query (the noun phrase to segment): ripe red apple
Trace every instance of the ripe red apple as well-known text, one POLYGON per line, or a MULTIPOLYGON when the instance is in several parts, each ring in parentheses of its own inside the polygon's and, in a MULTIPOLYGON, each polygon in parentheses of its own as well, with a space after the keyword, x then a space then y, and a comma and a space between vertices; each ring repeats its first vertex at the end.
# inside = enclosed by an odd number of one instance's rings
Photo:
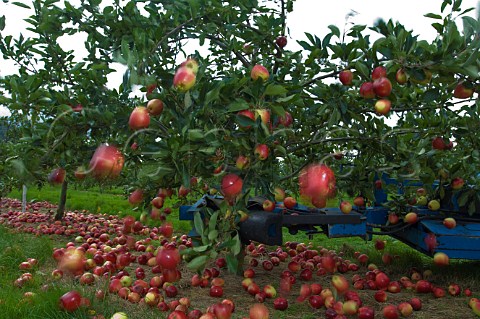
POLYGON ((373 83, 373 89, 376 95, 380 97, 388 97, 391 93, 392 89, 392 85, 389 79, 385 77, 381 77, 383 78, 376 79, 373 83))
POLYGON ((374 107, 376 112, 376 113, 382 115, 386 115, 390 112, 391 108, 391 101, 387 99, 381 99, 377 101, 376 102, 374 107))
POLYGON ((61 168, 57 168, 53 170, 52 170, 48 177, 48 182, 52 184, 62 184, 64 181, 66 174, 66 173, 65 169, 61 168))
POLYGON ((432 291, 432 286, 430 282, 425 280, 419 280, 415 285, 415 291, 419 293, 428 293, 432 291))
POLYGON ((389 213, 388 218, 388 222, 392 225, 394 225, 398 223, 399 222, 399 218, 397 214, 393 212, 391 213, 389 213))
MULTIPOLYGON (((241 110, 243 111, 239 111, 237 114, 238 117, 245 117, 251 119, 253 121, 255 121, 255 115, 253 111, 249 110, 241 110)), ((250 125, 244 126, 241 124, 239 124, 241 128, 248 129, 252 127, 250 125)))
POLYGON ((342 201, 340 205, 340 210, 345 214, 349 214, 352 210, 352 206, 350 202, 348 201, 342 201))
POLYGON ((143 195, 143 190, 141 189, 136 189, 129 195, 128 200, 131 205, 135 206, 139 204, 143 201, 144 196, 143 195))
POLYGON ((447 266, 449 263, 449 259, 448 255, 442 252, 436 252, 433 258, 433 262, 438 266, 447 266))
POLYGON ((408 79, 405 70, 401 68, 402 69, 397 70, 396 75, 395 77, 398 84, 402 85, 406 83, 408 79))
POLYGON ((288 301, 287 299, 283 297, 278 297, 280 298, 276 298, 273 302, 273 305, 274 309, 282 311, 286 310, 288 307, 288 301))
POLYGON ((213 285, 212 287, 211 285, 210 291, 209 293, 211 297, 222 297, 223 295, 223 288, 221 286, 217 286, 213 285))
POLYGON ((363 197, 362 196, 358 196, 354 198, 353 202, 355 206, 357 206, 361 207, 365 206, 365 201, 363 197))
POLYGON ((269 76, 269 71, 263 66, 258 64, 254 66, 251 71, 251 77, 253 81, 255 81, 260 78, 263 82, 264 81, 268 80, 269 76))
POLYGON ((124 158, 121 152, 114 146, 106 144, 102 144, 98 146, 91 159, 89 168, 91 172, 92 176, 98 179, 113 178, 119 176, 124 164, 124 158))
POLYGON ((382 66, 378 66, 373 69, 371 77, 372 77, 372 80, 375 80, 386 77, 387 76, 387 72, 386 68, 382 66))
POLYGON ((276 43, 279 48, 284 48, 287 44, 287 38, 284 36, 280 36, 276 38, 276 43))
POLYGON ((268 158, 269 154, 269 149, 267 145, 265 144, 260 144, 256 146, 254 150, 254 153, 259 160, 265 160, 268 158))
POLYGON ((461 189, 464 185, 464 181, 463 179, 459 177, 456 177, 452 179, 451 184, 452 189, 456 190, 461 189))
POLYGON ((221 189, 221 190, 224 196, 228 198, 234 198, 239 195, 242 191, 243 185, 243 181, 238 175, 231 173, 226 175, 222 178, 221 189))
POLYGON ((473 295, 473 294, 470 288, 466 288, 464 291, 465 296, 470 297, 473 295))
POLYGON ((177 248, 167 247, 166 248, 162 248, 158 251, 156 256, 157 264, 161 266, 164 269, 176 269, 177 265, 181 262, 181 258, 180 254, 177 248))
POLYGON ((448 286, 448 291, 451 296, 459 296, 461 292, 461 289, 459 285, 457 284, 453 284, 453 283, 448 286))
POLYGON ((249 319, 269 319, 269 312, 268 308, 264 305, 260 303, 255 303, 257 304, 252 305, 249 310, 249 319))
POLYGON ((389 283, 390 283, 390 278, 383 272, 378 272, 375 277, 375 282, 378 289, 385 289, 387 288, 389 283))
POLYGON ((279 123, 285 127, 288 127, 293 124, 293 120, 294 122, 292 115, 287 111, 286 110, 284 115, 279 117, 279 123))
POLYGON ((388 296, 384 290, 377 290, 374 295, 374 299, 378 302, 386 302, 388 298, 388 296))
POLYGON ((446 228, 451 229, 455 228, 456 226, 456 221, 455 219, 451 217, 448 217, 443 220, 443 224, 446 228))
POLYGON ((76 310, 81 306, 82 302, 82 297, 79 292, 73 290, 66 293, 60 297, 60 307, 65 310, 69 312, 71 312, 76 310))
POLYGON ((271 285, 266 285, 263 287, 263 291, 265 294, 266 298, 275 298, 277 294, 276 289, 271 285))
POLYGON ((153 116, 157 116, 161 114, 163 112, 164 104, 162 100, 158 99, 153 99, 149 101, 148 100, 147 107, 148 113, 153 116))
POLYGON ((414 311, 418 311, 421 310, 422 306, 422 303, 420 299, 415 297, 416 298, 412 298, 409 302, 411 305, 414 311))
POLYGON ((297 202, 295 198, 291 197, 286 197, 283 202, 285 207, 285 208, 290 209, 294 209, 297 204, 297 202))
POLYGON ((373 89, 373 83, 371 82, 364 82, 360 87, 360 96, 361 96, 365 99, 373 99, 375 96, 375 92, 373 89))
POLYGON ((353 76, 353 74, 351 70, 342 70, 339 74, 339 78, 341 83, 346 86, 348 86, 352 84, 353 76))
POLYGON ((146 128, 149 126, 150 122, 150 116, 148 112, 148 109, 144 107, 136 107, 132 112, 129 119, 129 126, 131 130, 137 130, 141 129, 146 128))
POLYGON ((435 298, 441 298, 445 297, 446 292, 444 291, 446 290, 440 287, 433 287, 432 290, 432 292, 435 298))
POLYGON ((473 87, 469 85, 470 87, 465 86, 464 82, 462 81, 457 84, 454 90, 453 96, 456 98, 462 99, 466 99, 472 97, 474 91, 473 87))
POLYGON ((230 319, 232 315, 232 312, 233 310, 231 305, 226 303, 218 303, 214 305, 213 310, 215 315, 217 319, 230 319))
POLYGON ((74 173, 75 178, 79 179, 77 180, 82 180, 86 178, 87 174, 87 171, 84 166, 78 166, 74 173))
POLYGON ((300 194, 307 196, 311 198, 331 198, 335 196, 336 192, 336 181, 334 173, 329 167, 324 164, 313 164, 304 169, 300 173, 299 180, 300 194))
POLYGON ((393 305, 388 305, 383 308, 382 312, 385 319, 397 319, 399 318, 399 314, 397 309, 398 308, 393 305))
POLYGON ((410 224, 416 224, 414 223, 418 222, 418 215, 414 212, 409 212, 404 218, 404 222, 410 224))
POLYGON ((373 308, 365 306, 358 308, 358 314, 357 312, 358 319, 374 319, 375 315, 375 312, 373 308))
POLYGON ((378 250, 383 250, 385 248, 386 242, 385 240, 376 239, 375 242, 375 249, 378 250))
POLYGON ((176 89, 181 92, 186 92, 192 88, 195 84, 196 80, 196 76, 192 69, 188 67, 184 66, 179 68, 174 75, 173 84, 176 89))

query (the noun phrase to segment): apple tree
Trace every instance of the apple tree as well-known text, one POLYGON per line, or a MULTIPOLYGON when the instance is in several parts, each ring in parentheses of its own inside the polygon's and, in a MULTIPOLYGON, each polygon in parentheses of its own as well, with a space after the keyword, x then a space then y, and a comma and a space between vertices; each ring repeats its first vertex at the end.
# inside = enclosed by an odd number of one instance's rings
MULTIPOLYGON (((229 249, 229 266, 233 269, 241 249, 237 229, 239 220, 248 217, 245 200, 257 194, 273 201, 276 188, 286 189, 289 195, 301 194, 310 196, 307 202, 321 208, 336 191, 339 198, 361 195, 373 201, 373 187, 383 187, 380 178, 386 174, 399 180, 417 179, 428 185, 439 178, 441 185, 431 196, 437 198, 445 197, 444 185, 455 184, 454 191, 462 191, 459 202, 472 215, 478 202, 478 139, 475 133, 478 121, 479 45, 480 20, 466 14, 474 8, 462 8, 461 1, 444 0, 434 13, 425 13, 438 34, 433 41, 422 40, 413 30, 408 30, 399 22, 379 20, 371 26, 346 24, 342 27, 330 25, 328 34, 317 35, 308 29, 297 50, 289 43, 287 17, 295 7, 295 1, 260 1, 240 0, 227 5, 222 1, 136 1, 105 3, 97 0, 75 6, 67 2, 61 7, 54 1, 37 1, 32 2, 36 13, 30 22, 36 26, 36 37, 15 39, 2 35, 1 49, 5 57, 19 61, 20 73, 2 80, 2 87, 11 94, 2 103, 24 115, 40 106, 42 116, 35 126, 37 133, 43 125, 51 125, 60 116, 62 107, 79 103, 95 110, 95 114, 81 111, 77 119, 65 118, 57 123, 76 129, 63 130, 55 125, 54 137, 61 140, 57 161, 64 157, 65 162, 74 158, 65 154, 79 145, 91 147, 106 139, 124 145, 135 143, 135 150, 127 155, 124 176, 133 176, 131 184, 142 190, 147 208, 154 197, 163 197, 172 187, 188 203, 205 193, 220 191, 225 197, 217 210, 204 209, 195 219, 195 226, 201 237, 200 247, 191 250, 191 268, 201 267, 220 250, 229 249), (73 52, 62 49, 57 42, 63 34, 88 33, 85 46, 90 54, 80 62, 74 62, 73 52), (104 87, 113 62, 123 63, 127 68, 119 92, 104 87), (329 190, 313 189, 301 181, 306 172, 315 172, 319 162, 329 168, 326 181, 317 185, 329 190), (159 105, 163 108, 133 108, 148 103, 159 105), (145 93, 128 95, 135 86, 145 93), (40 59, 45 64, 40 68, 31 59, 40 59), (458 178, 465 183, 457 187, 458 178)), ((45 129, 40 135, 44 142, 48 135, 45 129)), ((313 175, 311 186, 317 183, 317 175, 313 175)))

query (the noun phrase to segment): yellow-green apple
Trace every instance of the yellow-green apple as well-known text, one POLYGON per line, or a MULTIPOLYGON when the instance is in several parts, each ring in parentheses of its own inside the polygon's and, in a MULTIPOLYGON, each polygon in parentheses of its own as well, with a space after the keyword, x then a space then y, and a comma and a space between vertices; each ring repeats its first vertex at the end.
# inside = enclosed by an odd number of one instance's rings
POLYGON ((114 313, 110 319, 128 319, 128 317, 126 313, 122 312, 117 312, 115 313, 114 313))
POLYGON ((253 52, 253 46, 251 44, 247 43, 245 43, 242 47, 242 51, 247 54, 252 54, 253 52))
POLYGON ((371 82, 364 82, 360 87, 360 88, 359 92, 362 97, 366 99, 371 99, 375 97, 375 93, 373 87, 373 83, 371 82))
POLYGON ((180 67, 176 72, 173 79, 173 84, 176 89, 181 92, 186 92, 192 88, 195 84, 196 80, 196 76, 192 69, 188 67, 184 66, 185 67, 180 67))
POLYGON ((378 66, 373 69, 371 77, 373 81, 387 76, 387 72, 386 68, 382 66, 378 66))
POLYGON ((438 252, 434 254, 433 260, 434 264, 438 266, 447 266, 449 263, 449 259, 448 255, 442 252, 438 252))
POLYGON ((388 97, 391 93, 392 89, 392 85, 389 79, 385 77, 380 77, 382 78, 376 79, 373 83, 373 89, 376 95, 380 97, 388 97))
POLYGON ((226 175, 222 178, 221 189, 221 190, 224 196, 228 198, 233 198, 240 194, 242 190, 243 185, 243 181, 238 175, 231 173, 226 175))
POLYGON ((163 112, 164 104, 162 100, 158 99, 151 99, 153 100, 149 100, 147 104, 147 109, 150 115, 154 116, 158 116, 159 115, 163 112))
POLYGON ((243 155, 239 155, 236 160, 236 167, 241 170, 246 169, 248 168, 250 164, 250 158, 243 155))
POLYGON ((269 76, 269 71, 263 66, 258 64, 254 66, 251 71, 251 79, 255 81, 260 78, 263 82, 264 81, 268 80, 269 76))
POLYGON ((480 301, 475 301, 471 303, 471 306, 473 313, 479 317, 480 317, 480 301))
POLYGON ((283 48, 287 45, 287 38, 284 36, 280 36, 276 38, 276 43, 278 47, 283 48))
POLYGON ((194 59, 189 57, 187 60, 181 63, 180 67, 185 67, 189 69, 195 74, 197 74, 199 67, 198 62, 194 59))
POLYGON ((275 288, 271 285, 267 285, 263 287, 263 291, 265 294, 267 298, 275 298, 277 293, 275 288))
POLYGON ((452 189, 456 190, 461 189, 464 185, 464 180, 462 178, 456 177, 452 179, 451 184, 452 189))
POLYGON ((340 210, 345 214, 349 214, 352 210, 352 206, 350 202, 348 201, 342 201, 340 204, 340 210))
POLYGON ((472 86, 471 85, 465 86, 464 82, 462 81, 457 84, 454 90, 453 96, 456 98, 463 99, 464 99, 472 97, 474 90, 472 86))
POLYGON ((428 204, 428 200, 426 196, 421 196, 417 198, 417 205, 422 206, 426 206, 428 204))
POLYGON ((391 101, 387 99, 379 99, 381 100, 377 100, 374 106, 376 113, 382 115, 386 115, 390 112, 391 106, 391 101))
POLYGON ((150 116, 147 108, 142 106, 135 108, 130 115, 129 120, 129 125, 130 129, 135 130, 143 129, 148 127, 150 123, 150 116))
POLYGON ((102 144, 98 146, 91 159, 89 166, 92 176, 98 179, 111 178, 117 177, 120 173, 123 167, 124 162, 124 158, 122 154, 115 146, 106 144, 102 144))
POLYGON ((443 224, 446 228, 451 229, 455 228, 456 226, 456 221, 455 219, 451 217, 448 217, 443 220, 443 224))
POLYGON ((275 187, 274 190, 274 197, 276 202, 279 202, 284 201, 285 197, 285 192, 282 188, 278 187, 275 187))
POLYGON ((395 77, 398 84, 402 85, 406 83, 408 79, 405 71, 402 67, 401 69, 397 70, 396 75, 395 77))
POLYGON ((343 313, 346 315, 353 315, 357 314, 359 307, 357 301, 353 300, 348 300, 343 303, 343 313))
POLYGON ((260 117, 261 121, 268 127, 266 128, 270 128, 271 125, 270 120, 271 116, 270 115, 270 111, 267 109, 256 109, 256 113, 255 118, 256 118, 260 117))
POLYGON ((410 317, 413 312, 413 308, 411 304, 407 302, 403 302, 398 305, 398 310, 400 313, 402 317, 410 317))
POLYGON ((265 144, 260 144, 256 146, 254 150, 254 153, 259 160, 265 160, 268 158, 269 154, 269 149, 267 145, 265 144))
POLYGON ((342 294, 346 292, 349 288, 349 284, 347 279, 343 276, 341 275, 333 275, 332 278, 332 284, 333 286, 336 290, 338 294, 342 294))
POLYGON ((49 183, 54 184, 62 184, 64 181, 66 174, 66 173, 65 169, 61 168, 57 168, 53 170, 52 170, 48 177, 48 179, 49 183))
POLYGON ((342 70, 339 74, 339 79, 342 84, 346 86, 348 86, 352 84, 353 76, 353 74, 351 70, 342 70))
POLYGON ((430 200, 428 203, 428 209, 434 211, 438 211, 436 210, 440 209, 440 202, 437 200, 430 200))
POLYGON ((409 212, 411 213, 407 213, 404 218, 404 222, 410 224, 415 224, 418 220, 418 215, 414 212, 409 212))

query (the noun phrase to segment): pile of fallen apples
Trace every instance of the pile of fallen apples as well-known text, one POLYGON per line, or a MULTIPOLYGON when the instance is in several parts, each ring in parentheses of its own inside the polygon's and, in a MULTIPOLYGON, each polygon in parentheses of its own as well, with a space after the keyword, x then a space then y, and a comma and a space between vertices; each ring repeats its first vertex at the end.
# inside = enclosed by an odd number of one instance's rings
MULTIPOLYGON (((221 276, 226 266, 226 260, 221 256, 200 274, 195 274, 191 277, 190 286, 208 290, 208 294, 218 300, 202 311, 194 306, 188 296, 181 296, 182 290, 177 283, 182 277, 182 250, 193 246, 192 239, 185 235, 173 236, 173 226, 165 220, 160 227, 148 228, 131 216, 122 218, 112 215, 96 215, 85 212, 68 212, 63 222, 54 222, 51 215, 34 210, 27 213, 17 211, 18 201, 3 199, 2 208, 11 207, 0 215, 0 223, 17 231, 32 233, 37 235, 50 234, 69 236, 74 239, 63 247, 55 248, 52 255, 58 266, 51 272, 51 280, 58 280, 66 276, 74 277, 80 285, 93 286, 95 297, 101 300, 108 294, 115 295, 132 303, 145 305, 164 312, 168 319, 231 319, 236 308, 234 301, 224 297, 225 280, 221 276), (106 285, 98 285, 102 280, 106 285)), ((282 247, 272 247, 251 243, 244 248, 246 254, 243 280, 239 279, 246 294, 251 295, 254 303, 249 310, 248 318, 253 319, 275 318, 275 312, 287 310, 291 303, 306 303, 315 313, 324 309, 322 318, 333 319, 357 318, 370 319, 375 317, 374 307, 363 304, 359 291, 370 290, 377 303, 386 303, 390 295, 407 290, 412 291, 412 297, 397 304, 386 304, 382 310, 382 318, 391 319, 411 316, 414 311, 420 311, 422 307, 421 295, 429 294, 437 298, 463 295, 469 298, 468 304, 474 313, 480 317, 480 300, 472 297, 472 291, 467 288, 462 290, 457 284, 452 284, 447 288, 440 287, 429 281, 430 271, 421 272, 413 268, 408 275, 395 280, 375 265, 369 262, 367 254, 356 252, 350 260, 335 251, 305 243, 287 242, 282 247), (276 267, 285 267, 278 279, 278 284, 259 285, 256 274, 272 271, 276 267), (322 279, 323 284, 316 282, 315 278, 322 279), (266 306, 271 300, 271 308, 266 306)), ((65 293, 59 300, 60 307, 65 311, 71 312, 83 307, 90 307, 92 302, 73 289, 65 293)), ((38 263, 37 259, 29 258, 18 266, 24 272, 13 284, 20 288, 34 277, 30 272, 38 263)), ((384 252, 382 259, 388 265, 396 257, 384 252)), ((382 251, 385 247, 385 242, 376 239, 375 248, 382 251)), ((126 319, 129 315, 121 312, 114 314, 111 318, 126 319)), ((34 293, 25 291, 24 298, 32 298, 34 293)), ((94 318, 99 319, 104 317, 98 313, 94 318)))

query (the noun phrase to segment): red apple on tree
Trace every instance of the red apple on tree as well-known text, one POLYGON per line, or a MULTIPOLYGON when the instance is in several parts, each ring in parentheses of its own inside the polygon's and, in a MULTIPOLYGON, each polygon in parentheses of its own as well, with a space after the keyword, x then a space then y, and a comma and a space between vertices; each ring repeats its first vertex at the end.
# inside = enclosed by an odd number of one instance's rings
POLYGON ((385 77, 381 77, 383 78, 376 79, 373 83, 373 89, 376 95, 380 97, 388 97, 391 93, 392 89, 392 85, 389 79, 385 77))
POLYGON ((263 82, 264 81, 268 80, 269 76, 269 71, 263 66, 258 64, 254 66, 251 71, 251 77, 253 81, 255 81, 260 78, 263 82))
POLYGON ((61 168, 57 168, 53 170, 52 170, 48 177, 48 179, 49 183, 54 184, 62 184, 64 181, 66 174, 66 173, 65 169, 61 168))
POLYGON ((276 38, 276 43, 279 48, 284 48, 287 44, 287 38, 284 36, 280 36, 276 38))
POLYGON ((383 78, 387 76, 387 71, 385 67, 381 66, 378 66, 373 69, 372 74, 371 76, 373 81, 374 81, 378 79, 383 78))
POLYGON ((407 75, 404 69, 400 68, 402 69, 397 70, 395 78, 396 78, 397 83, 401 85, 405 84, 408 80, 407 75))
POLYGON ((376 113, 382 115, 386 115, 390 112, 391 108, 391 101, 387 99, 381 99, 377 101, 376 102, 374 107, 376 112, 376 113))
POLYGON ((106 144, 101 144, 96 150, 91 159, 89 168, 91 172, 92 176, 98 179, 113 178, 119 176, 124 164, 124 158, 121 152, 114 146, 106 144))
POLYGON ((222 178, 221 189, 221 190, 224 196, 228 198, 234 198, 239 195, 242 191, 243 183, 243 181, 238 175, 231 173, 226 175, 222 178))
POLYGON ((371 82, 365 82, 360 86, 360 90, 359 92, 362 97, 366 99, 372 99, 376 97, 373 87, 373 83, 371 82))
POLYGON ((456 177, 452 179, 451 183, 452 189, 456 190, 460 189, 464 186, 464 182, 465 183, 463 179, 459 177, 456 177))
POLYGON ((188 67, 184 66, 178 69, 174 75, 173 84, 176 89, 181 92, 186 92, 190 90, 195 84, 196 80, 196 76, 192 69, 188 67))
POLYGON ((339 74, 339 78, 341 83, 346 86, 348 86, 352 84, 353 76, 353 74, 351 70, 342 70, 339 74))
POLYGON ((157 116, 161 114, 163 112, 164 104, 162 100, 158 99, 153 99, 149 101, 148 100, 147 107, 148 113, 153 116, 157 116))
POLYGON ((136 107, 132 112, 129 119, 129 126, 131 130, 136 130, 143 129, 148 127, 150 123, 150 116, 147 108, 140 106, 141 107, 136 107))
POLYGON ((260 144, 256 146, 254 150, 254 154, 256 155, 259 160, 265 160, 268 158, 269 154, 269 149, 267 145, 265 144, 260 144))
POLYGON ((474 91, 473 86, 470 85, 466 86, 464 81, 460 81, 456 86, 454 90, 453 96, 456 98, 462 99, 466 99, 472 97, 474 91))

